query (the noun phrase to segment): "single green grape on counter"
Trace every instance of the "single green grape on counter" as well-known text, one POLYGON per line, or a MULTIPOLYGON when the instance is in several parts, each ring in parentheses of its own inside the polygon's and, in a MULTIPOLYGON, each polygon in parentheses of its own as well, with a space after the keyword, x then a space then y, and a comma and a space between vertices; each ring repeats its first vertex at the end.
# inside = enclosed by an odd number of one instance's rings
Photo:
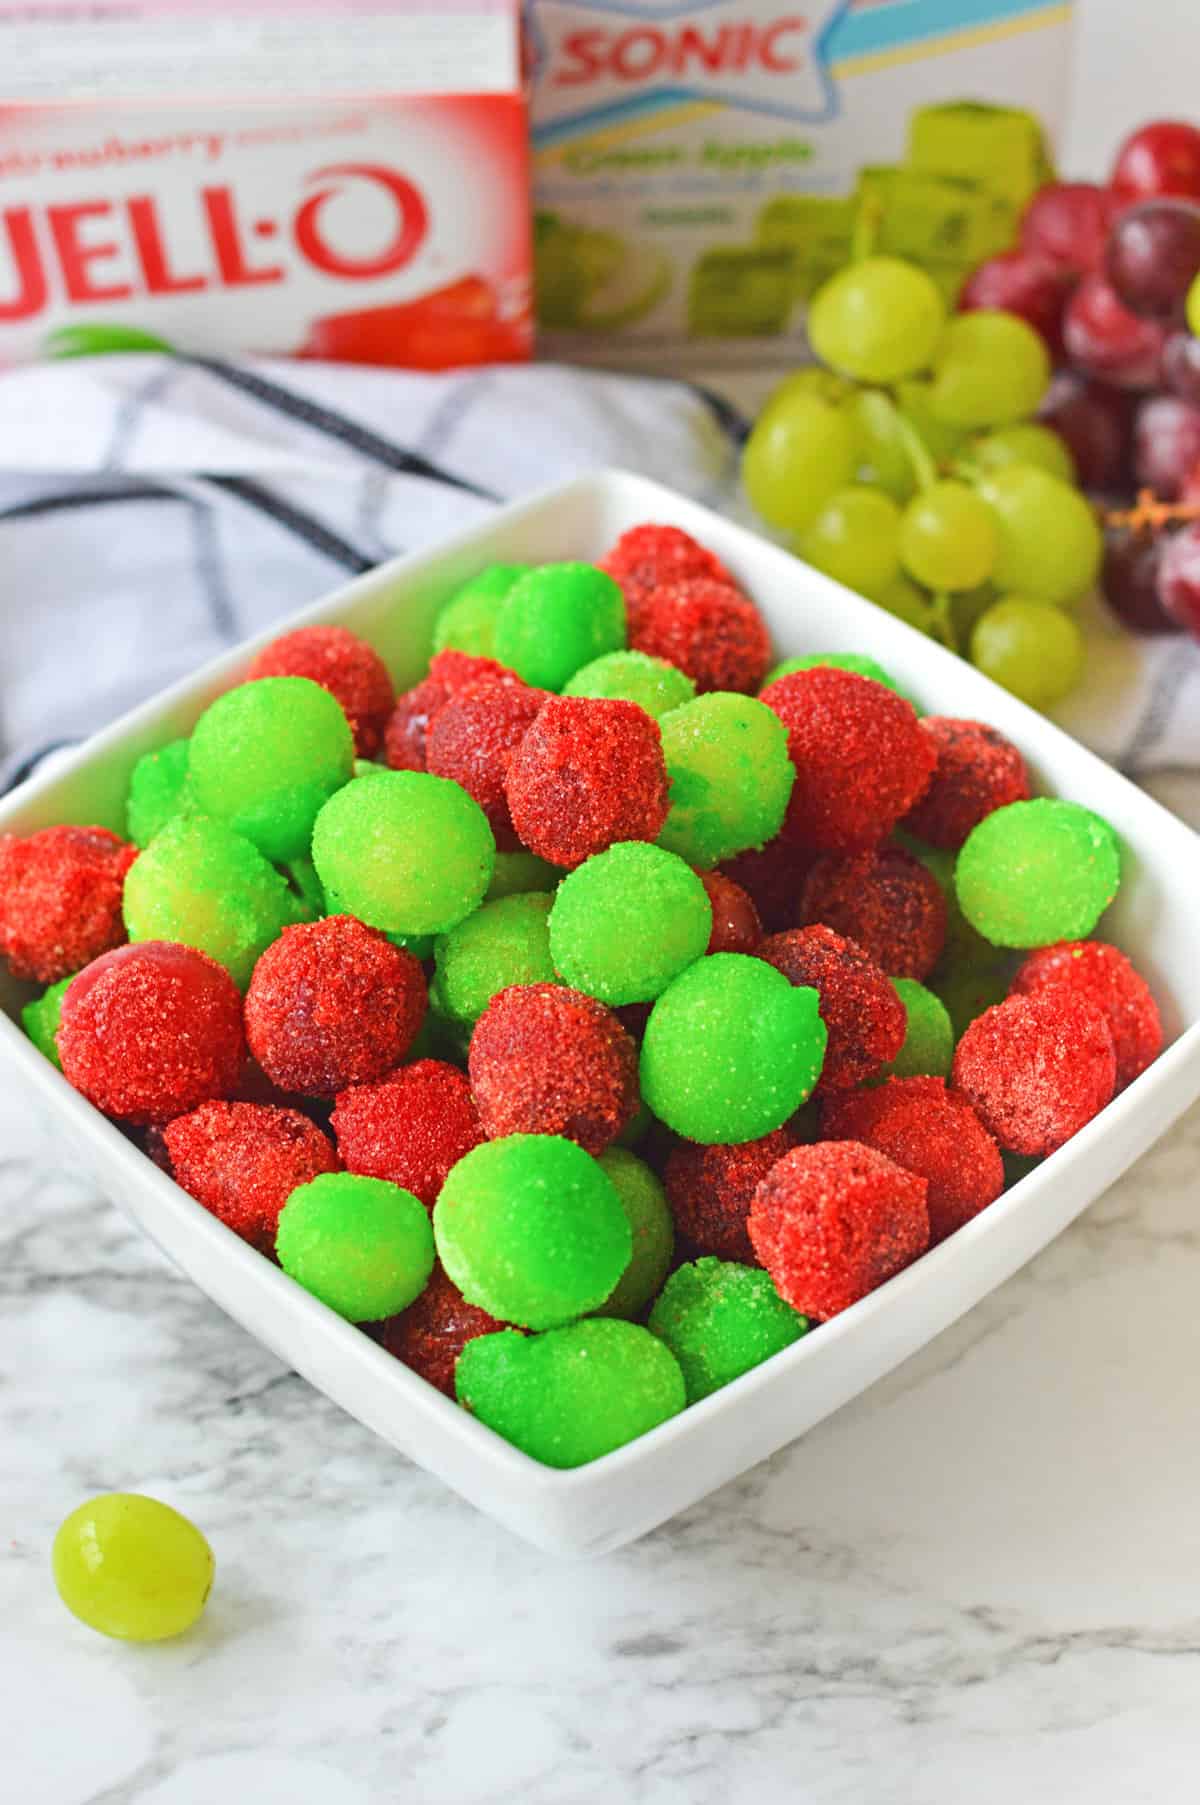
POLYGON ((152 1498, 132 1493, 111 1493, 95 1497, 75 1509, 60 1525, 52 1547, 52 1570, 57 1590, 69 1611, 89 1627, 113 1638, 143 1642, 159 1641, 183 1633, 200 1617, 211 1591, 215 1567, 212 1551, 203 1534, 180 1513, 152 1498))

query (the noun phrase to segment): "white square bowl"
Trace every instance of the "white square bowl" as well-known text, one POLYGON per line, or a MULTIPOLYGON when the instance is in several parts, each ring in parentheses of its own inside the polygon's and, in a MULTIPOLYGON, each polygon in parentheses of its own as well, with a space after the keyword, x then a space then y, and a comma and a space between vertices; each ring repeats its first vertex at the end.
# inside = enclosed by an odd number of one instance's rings
POLYGON ((977 716, 999 727, 1022 749, 1040 787, 1089 806, 1111 821, 1125 854, 1123 889, 1099 930, 1124 948, 1147 976, 1162 1006, 1169 1045, 1159 1060, 1082 1132, 955 1236, 851 1309, 696 1407, 597 1463, 563 1473, 520 1454, 295 1285, 181 1190, 74 1090, 30 1044, 13 1019, 30 991, 0 978, 0 1052, 82 1152, 101 1186, 215 1302, 346 1410, 483 1510, 543 1549, 599 1554, 641 1535, 801 1434, 913 1353, 1029 1260, 1139 1157, 1200 1092, 1200 964, 1195 925, 1200 885, 1200 838, 1096 757, 955 657, 750 532, 655 484, 616 471, 583 478, 509 508, 435 552, 397 559, 351 584, 127 715, 50 773, 36 777, 0 803, 0 831, 27 832, 61 820, 121 827, 129 772, 143 751, 186 733, 214 695, 238 680, 255 648, 285 627, 318 620, 343 622, 378 645, 402 686, 416 681, 425 664, 433 615, 447 593, 486 563, 598 557, 624 529, 648 519, 684 527, 717 553, 764 610, 780 656, 820 650, 869 652, 930 712, 977 716))

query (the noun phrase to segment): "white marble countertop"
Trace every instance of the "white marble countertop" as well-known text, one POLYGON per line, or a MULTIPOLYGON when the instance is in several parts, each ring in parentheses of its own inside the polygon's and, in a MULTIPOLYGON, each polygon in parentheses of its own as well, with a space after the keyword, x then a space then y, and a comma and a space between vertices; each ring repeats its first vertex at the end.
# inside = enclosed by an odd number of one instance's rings
MULTIPOLYGON (((1169 1805, 1195 1796, 1200 1660, 1197 1374, 1200 1370, 1200 1108, 1039 1259, 909 1363, 811 1435, 632 1548, 588 1565, 538 1555, 474 1512, 291 1375, 175 1272, 40 1139, 17 1097, 0 1100, 0 1528, 0 1759, 13 1805, 498 1805, 590 1805, 608 1795, 632 1805, 971 1805, 1101 1797, 1121 1805, 1169 1805), (177 1643, 138 1648, 103 1641, 66 1615, 49 1580, 48 1548, 57 1521, 88 1493, 144 1489, 191 1513, 215 1545, 218 1582, 202 1625, 177 1643)), ((1162 781, 1158 794, 1198 818, 1200 785, 1162 781)))

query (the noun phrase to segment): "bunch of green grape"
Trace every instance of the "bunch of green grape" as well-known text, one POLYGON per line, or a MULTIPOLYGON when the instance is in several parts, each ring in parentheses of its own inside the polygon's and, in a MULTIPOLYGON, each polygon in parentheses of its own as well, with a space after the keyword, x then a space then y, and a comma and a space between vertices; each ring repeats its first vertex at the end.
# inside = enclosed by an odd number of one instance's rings
POLYGON ((1070 609, 1095 583, 1102 556, 1102 533, 1091 506, 1078 489, 1071 454, 1059 434, 1032 419, 1050 383, 1050 361, 1041 337, 1016 314, 983 310, 948 316, 938 289, 925 271, 895 258, 869 255, 839 271, 813 296, 808 323, 811 344, 821 363, 788 377, 770 397, 746 444, 742 474, 750 503, 806 561, 959 652, 1022 699, 1043 708, 1066 696, 1083 673, 1083 638, 1070 609))

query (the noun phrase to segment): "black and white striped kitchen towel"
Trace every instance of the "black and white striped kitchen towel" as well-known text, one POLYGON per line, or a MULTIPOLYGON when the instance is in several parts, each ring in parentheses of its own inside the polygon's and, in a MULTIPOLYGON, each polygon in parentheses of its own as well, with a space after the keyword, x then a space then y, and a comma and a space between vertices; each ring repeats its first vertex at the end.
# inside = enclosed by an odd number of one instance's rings
MULTIPOLYGON (((11 786, 41 761, 214 654, 389 555, 426 546, 506 501, 588 469, 618 465, 646 474, 726 511, 737 512, 737 462, 745 424, 735 409, 707 387, 542 365, 433 376, 309 363, 239 363, 138 356, 88 359, 8 371, 0 381, 0 786, 11 786)), ((1058 714, 1065 726, 1131 771, 1200 763, 1200 650, 1180 642, 1138 643, 1113 626, 1097 604, 1089 616, 1090 681, 1058 714)))

